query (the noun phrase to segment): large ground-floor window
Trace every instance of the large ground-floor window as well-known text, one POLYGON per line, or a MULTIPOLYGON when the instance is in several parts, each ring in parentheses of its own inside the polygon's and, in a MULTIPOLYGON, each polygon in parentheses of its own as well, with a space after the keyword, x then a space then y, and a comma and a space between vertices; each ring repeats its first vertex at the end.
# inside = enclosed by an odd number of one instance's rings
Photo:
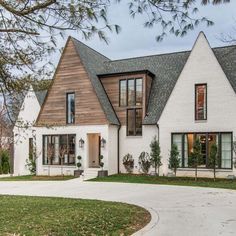
POLYGON ((208 168, 208 163, 210 151, 212 144, 216 144, 218 147, 219 162, 217 164, 217 168, 228 169, 232 169, 232 133, 228 132, 222 133, 217 132, 207 133, 203 132, 201 133, 172 133, 172 144, 174 143, 177 145, 179 153, 179 157, 181 160, 181 167, 188 167, 188 160, 193 150, 193 146, 195 139, 199 139, 201 143, 202 154, 203 158, 203 163, 198 167, 208 168))
POLYGON ((48 165, 74 165, 75 163, 75 135, 73 134, 68 134, 66 135, 44 135, 43 138, 43 164, 48 165))

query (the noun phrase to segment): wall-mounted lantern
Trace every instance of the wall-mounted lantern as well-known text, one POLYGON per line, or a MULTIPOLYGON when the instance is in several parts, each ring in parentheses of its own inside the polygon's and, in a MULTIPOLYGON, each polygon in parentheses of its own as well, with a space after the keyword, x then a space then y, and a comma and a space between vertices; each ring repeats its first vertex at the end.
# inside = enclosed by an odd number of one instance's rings
POLYGON ((79 143, 79 147, 82 148, 84 147, 84 140, 81 138, 80 137, 79 143))
POLYGON ((104 148, 106 143, 106 141, 103 137, 100 142, 101 142, 101 147, 104 148))

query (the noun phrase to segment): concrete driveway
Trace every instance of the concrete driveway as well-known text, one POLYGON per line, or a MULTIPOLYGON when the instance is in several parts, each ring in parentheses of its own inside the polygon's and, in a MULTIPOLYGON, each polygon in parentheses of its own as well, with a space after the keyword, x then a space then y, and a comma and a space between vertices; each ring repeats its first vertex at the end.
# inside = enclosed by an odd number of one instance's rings
POLYGON ((201 188, 174 186, 135 184, 109 183, 83 182, 77 178, 69 181, 51 182, 0 182, 0 194, 29 195, 80 198, 95 199, 124 202, 139 205, 144 207, 150 211, 152 215, 152 221, 143 229, 134 235, 159 236, 206 236, 229 235, 236 235, 236 191, 216 189, 201 188))

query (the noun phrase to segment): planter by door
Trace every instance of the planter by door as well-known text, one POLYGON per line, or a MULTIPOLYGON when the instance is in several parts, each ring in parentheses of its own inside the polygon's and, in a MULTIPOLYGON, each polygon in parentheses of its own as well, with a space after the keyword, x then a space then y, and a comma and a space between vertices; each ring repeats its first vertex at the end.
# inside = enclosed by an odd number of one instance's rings
POLYGON ((107 177, 108 175, 108 171, 106 170, 101 170, 99 171, 98 172, 98 177, 107 177))
POLYGON ((80 175, 85 171, 81 170, 75 170, 74 173, 75 178, 76 177, 80 177, 80 175))

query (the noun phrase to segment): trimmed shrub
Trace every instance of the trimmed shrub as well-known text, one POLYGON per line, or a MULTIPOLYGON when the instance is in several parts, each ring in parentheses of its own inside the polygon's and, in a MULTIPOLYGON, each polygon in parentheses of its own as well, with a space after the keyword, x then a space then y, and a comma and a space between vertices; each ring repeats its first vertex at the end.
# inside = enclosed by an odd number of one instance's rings
POLYGON ((139 164, 142 171, 146 174, 148 173, 151 166, 151 162, 149 154, 146 152, 142 152, 139 157, 139 164))
POLYGON ((10 173, 10 162, 9 164, 10 157, 9 152, 6 150, 2 150, 0 154, 1 163, 2 173, 2 174, 6 174, 10 173))
POLYGON ((134 160, 131 154, 127 153, 129 154, 126 154, 123 158, 123 164, 125 168, 128 173, 132 173, 134 166, 134 160))

